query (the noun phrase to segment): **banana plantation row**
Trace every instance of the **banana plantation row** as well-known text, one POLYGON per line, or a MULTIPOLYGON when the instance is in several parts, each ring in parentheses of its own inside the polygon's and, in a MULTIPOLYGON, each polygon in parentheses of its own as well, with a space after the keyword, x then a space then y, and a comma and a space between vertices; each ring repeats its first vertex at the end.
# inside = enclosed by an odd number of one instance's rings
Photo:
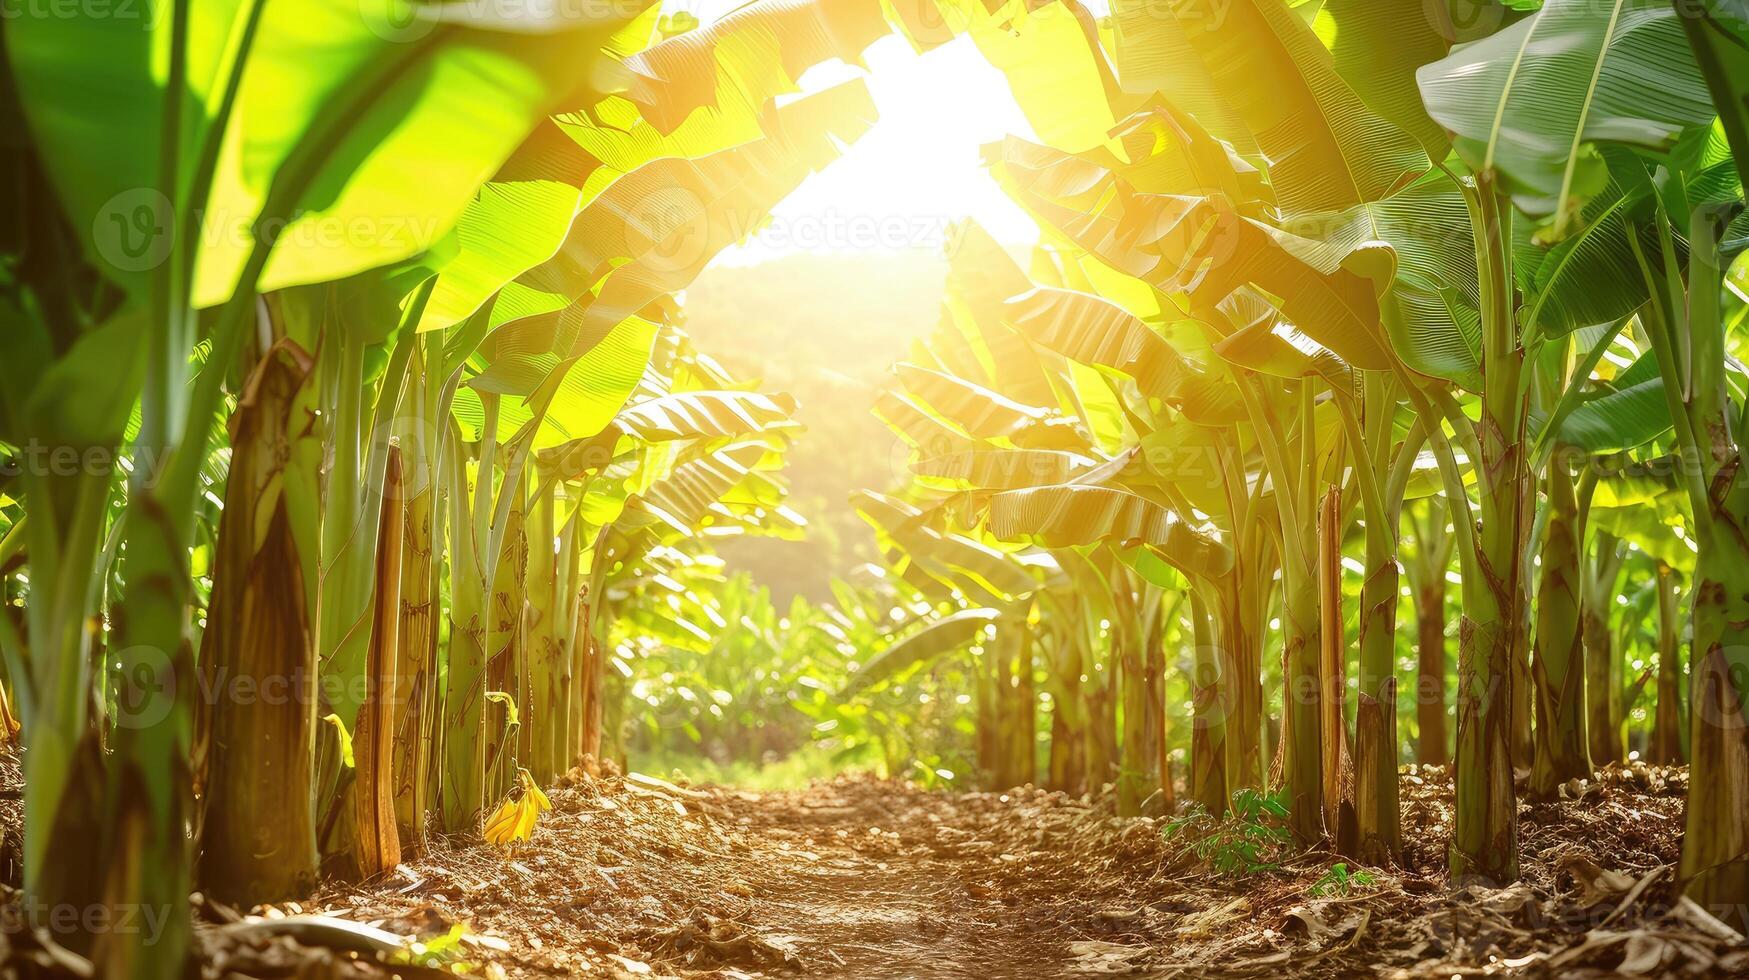
MULTIPOLYGON (((1453 878, 1505 881, 1517 877, 1515 767, 1543 797, 1622 755, 1623 667, 1612 622, 1625 563, 1658 612, 1656 708, 1646 754, 1693 761, 1681 877, 1693 896, 1740 923, 1749 895, 1749 754, 1744 717, 1749 495, 1739 464, 1745 377, 1736 365, 1744 312, 1742 178, 1749 156, 1749 118, 1742 115, 1748 25, 1719 4, 1549 2, 1456 25, 1418 3, 1233 4, 1217 22, 1199 4, 1118 4, 1104 25, 1055 5, 1031 12, 1026 30, 979 45, 1005 71, 1042 144, 1013 138, 986 151, 990 172, 1046 233, 1026 270, 974 227, 955 242, 946 314, 876 410, 914 448, 911 487, 860 501, 899 575, 985 603, 942 618, 940 644, 908 636, 857 676, 876 683, 998 623, 981 656, 994 738, 985 760, 1001 779, 1030 776, 1030 702, 1029 642, 1040 645, 1053 706, 1052 781, 1116 777, 1121 808, 1170 789, 1158 685, 1167 635, 1193 651, 1189 792, 1218 813, 1236 788, 1281 785, 1294 835, 1380 861, 1400 850, 1397 631, 1403 527, 1428 633, 1439 636, 1447 562, 1455 556, 1459 594, 1453 878), (1269 750, 1269 703, 1279 703, 1279 746, 1269 750), (1279 660, 1279 687, 1263 685, 1264 665, 1279 660), (1048 61, 1054 84, 1028 85, 1048 61)), ((1422 742, 1443 748, 1443 643, 1428 642, 1412 713, 1422 742)))
MULTIPOLYGON (((1749 27, 1730 3, 1467 3, 1460 23, 1424 0, 1116 0, 1101 20, 1073 0, 760 0, 707 25, 640 5, 589 5, 525 23, 486 10, 391 1, 178 0, 149 26, 122 16, 6 18, 8 145, 0 442, 7 448, 0 646, 25 758, 25 893, 30 908, 147 907, 173 911, 163 935, 68 936, 110 977, 181 974, 194 886, 243 904, 297 895, 319 874, 373 875, 434 831, 526 835, 556 774, 616 754, 624 682, 665 639, 723 630, 708 541, 725 533, 799 533, 778 478, 794 406, 732 378, 686 340, 677 296, 715 255, 875 121, 861 79, 792 98, 803 72, 896 32, 922 50, 965 34, 1007 79, 1036 136, 989 147, 989 170, 1045 234, 1027 269, 973 226, 954 242, 946 315, 875 409, 914 448, 911 484, 859 496, 913 612, 840 694, 848 705, 884 696, 942 653, 974 645, 981 761, 998 783, 1033 778, 1039 685, 1051 706, 1050 780, 1092 788, 1114 775, 1126 811, 1169 789, 1165 649, 1188 650, 1193 703, 1188 791, 1217 813, 1236 790, 1281 785, 1294 833, 1385 861, 1399 844, 1397 610, 1404 577, 1432 597, 1455 556, 1460 608, 1452 874, 1501 881, 1516 875, 1514 766, 1543 794, 1621 754, 1623 667, 1611 651, 1615 581, 1651 575, 1661 628, 1651 752, 1693 764, 1682 876, 1692 895, 1739 922, 1748 903, 1749 477, 1741 473, 1742 174, 1749 165, 1749 27)), ((1438 690, 1414 698, 1418 738, 1444 749, 1438 690)))

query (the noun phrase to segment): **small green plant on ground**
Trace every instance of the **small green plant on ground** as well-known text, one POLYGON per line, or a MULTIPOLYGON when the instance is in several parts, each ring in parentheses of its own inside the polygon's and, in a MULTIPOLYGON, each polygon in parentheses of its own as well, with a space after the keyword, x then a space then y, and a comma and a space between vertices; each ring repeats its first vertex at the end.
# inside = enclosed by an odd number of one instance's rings
POLYGON ((1220 874, 1247 874, 1277 870, 1282 850, 1292 842, 1292 835, 1286 823, 1289 811, 1283 794, 1264 794, 1246 787, 1233 793, 1231 815, 1218 821, 1199 805, 1194 803, 1186 814, 1169 822, 1163 832, 1167 839, 1186 837, 1195 856, 1220 874))
POLYGON ((1329 869, 1307 891, 1308 897, 1333 897, 1346 896, 1357 890, 1364 890, 1376 884, 1376 875, 1363 869, 1350 870, 1345 863, 1338 862, 1329 869))

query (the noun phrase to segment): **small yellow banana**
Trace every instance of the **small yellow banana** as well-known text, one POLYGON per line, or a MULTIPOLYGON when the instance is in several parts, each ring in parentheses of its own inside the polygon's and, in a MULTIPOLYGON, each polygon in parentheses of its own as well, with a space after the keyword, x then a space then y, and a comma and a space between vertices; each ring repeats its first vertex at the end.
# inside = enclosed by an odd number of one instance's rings
POLYGON ((525 769, 519 769, 519 786, 493 813, 484 826, 483 837, 489 844, 506 845, 531 838, 541 813, 551 809, 551 802, 525 769))

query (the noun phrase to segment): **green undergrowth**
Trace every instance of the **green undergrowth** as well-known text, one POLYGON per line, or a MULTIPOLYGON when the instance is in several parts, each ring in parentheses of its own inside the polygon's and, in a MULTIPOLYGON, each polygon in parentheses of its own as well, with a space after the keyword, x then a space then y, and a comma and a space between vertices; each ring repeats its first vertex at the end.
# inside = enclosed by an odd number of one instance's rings
POLYGON ((1169 821, 1162 832, 1167 840, 1184 840, 1196 857, 1218 873, 1230 875, 1251 874, 1279 870, 1282 859, 1292 843, 1292 835, 1286 824, 1288 813, 1285 794, 1266 795, 1251 789, 1240 789, 1233 794, 1231 813, 1218 819, 1194 802, 1184 814, 1169 821))
POLYGON ((844 771, 831 752, 811 746, 805 746, 781 758, 764 763, 747 760, 735 760, 723 763, 701 756, 667 752, 651 752, 633 756, 630 761, 632 770, 697 784, 706 783, 757 791, 776 791, 801 789, 816 781, 828 780, 844 771))

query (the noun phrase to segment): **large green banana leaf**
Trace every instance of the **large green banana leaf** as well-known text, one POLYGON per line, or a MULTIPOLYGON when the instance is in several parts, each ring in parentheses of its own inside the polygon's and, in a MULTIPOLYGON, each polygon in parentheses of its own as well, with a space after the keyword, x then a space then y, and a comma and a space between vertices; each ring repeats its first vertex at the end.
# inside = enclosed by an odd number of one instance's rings
POLYGON ((1740 184, 1749 184, 1749 107, 1744 104, 1742 93, 1749 90, 1749 11, 1737 0, 1701 0, 1684 6, 1682 22, 1699 67, 1717 106, 1722 126, 1733 152, 1740 184))
POLYGON ((1590 528, 1615 535, 1656 559, 1676 569, 1689 570, 1693 568, 1697 546, 1691 534, 1693 523, 1687 512, 1686 495, 1676 489, 1665 494, 1624 507, 1594 505, 1587 511, 1587 523, 1590 528))
MULTIPOLYGON (((265 2, 241 71, 241 84, 210 175, 195 172, 225 78, 236 59, 250 2, 190 3, 189 68, 179 183, 209 178, 211 191, 200 214, 176 214, 159 188, 157 140, 163 121, 167 33, 127 17, 35 17, 15 19, 6 33, 9 56, 39 147, 75 226, 95 230, 96 260, 136 291, 174 236, 198 235, 194 301, 203 306, 224 302, 236 287, 249 255, 269 235, 278 235, 258 287, 268 289, 347 276, 425 251, 453 226, 475 191, 564 97, 611 75, 612 56, 628 54, 647 42, 650 24, 632 4, 612 5, 509 24, 398 0, 265 2), (441 160, 431 157, 430 146, 445 147, 441 160)), ((207 196, 207 186, 185 190, 207 196)))
MULTIPOLYGON (((1224 453, 1240 454, 1240 447, 1223 444, 1229 434, 1236 434, 1237 430, 1179 424, 1164 426, 1143 436, 1140 440, 1138 458, 1146 472, 1146 478, 1126 475, 1125 482, 1134 485, 1147 483, 1159 486, 1224 527, 1233 526, 1227 483, 1230 475, 1223 465, 1224 453)), ((1257 467, 1240 467, 1240 474, 1246 485, 1236 488, 1242 497, 1248 494, 1257 467)))
POLYGON ((1034 287, 1013 257, 970 219, 954 228, 948 247, 950 272, 943 304, 947 321, 980 351, 980 362, 986 363, 992 389, 1023 404, 1061 404, 1061 359, 1033 345, 1004 324, 1001 313, 1005 301, 1034 287))
POLYGON ((979 445, 979 441, 952 426, 904 394, 891 389, 884 389, 876 396, 872 409, 873 414, 910 447, 925 456, 933 456, 966 449, 979 445))
POLYGON ((1081 292, 1041 287, 1007 301, 1003 307, 1003 320, 1039 344, 1074 361, 1107 369, 1134 379, 1143 393, 1171 405, 1194 421, 1214 425, 1242 418, 1244 408, 1228 387, 1210 378, 1137 317, 1097 296, 1081 292))
POLYGON ((1169 8, 1226 100, 1250 130, 1268 163, 1269 178, 1277 204, 1285 214, 1338 211, 1386 196, 1427 169, 1428 158, 1412 138, 1368 108, 1338 72, 1333 57, 1308 24, 1282 0, 1169 0, 1169 8))
MULTIPOLYGON (((1605 189, 1585 202, 1579 230, 1552 245, 1543 244, 1523 222, 1514 225, 1514 269, 1526 297, 1525 323, 1554 338, 1577 327, 1615 321, 1638 309, 1647 299, 1646 287, 1628 237, 1637 225, 1642 249, 1652 255, 1658 248, 1652 197, 1660 188, 1642 155, 1623 147, 1607 145, 1596 148, 1606 165, 1609 181, 1605 189)), ((1670 156, 1668 167, 1674 171, 1686 202, 1682 209, 1709 204, 1725 204, 1742 199, 1742 190, 1728 143, 1716 129, 1690 131, 1670 156)), ((1674 243, 1680 257, 1686 254, 1686 243, 1679 238, 1674 243)))
MULTIPOLYGON (((1414 370, 1474 389, 1480 385, 1480 347, 1477 273, 1468 211, 1459 189, 1444 172, 1431 171, 1391 196, 1334 214, 1310 215, 1286 223, 1279 241, 1286 250, 1322 271, 1353 267, 1378 282, 1383 270, 1367 271, 1370 262, 1386 259, 1376 244, 1389 245, 1390 287, 1380 302, 1395 307, 1397 315, 1385 318, 1384 328, 1393 352, 1414 370)), ((1343 344, 1326 344, 1335 350, 1343 350, 1343 344)))
POLYGON ((988 449, 956 452, 918 460, 910 465, 912 470, 924 483, 937 483, 950 489, 1003 490, 1068 483, 1098 467, 1097 461, 1080 453, 1052 450, 1024 449, 988 449))
MULTIPOLYGON (((1378 299, 1381 283, 1372 270, 1378 260, 1394 271, 1395 256, 1386 245, 1367 243, 1343 254, 1254 220, 1213 206, 1200 205, 1191 219, 1203 222, 1206 236, 1200 246, 1195 269, 1183 283, 1196 311, 1211 318, 1221 303, 1243 286, 1253 286, 1276 297, 1279 310, 1301 330, 1357 368, 1382 371, 1392 366, 1391 354, 1381 322, 1378 299)), ((1382 285, 1388 284, 1392 272, 1384 272, 1382 285)))
POLYGON ((1449 150, 1449 138, 1443 129, 1430 118, 1422 102, 1414 73, 1420 67, 1448 54, 1453 25, 1443 0, 1326 0, 1319 11, 1313 28, 1326 40, 1336 69, 1362 101, 1387 120, 1412 135, 1435 160, 1443 160, 1449 150))
POLYGON ((1219 194, 1238 205, 1265 200, 1269 193, 1258 170, 1234 152, 1230 146, 1211 137, 1193 118, 1167 105, 1153 107, 1126 117, 1114 132, 1120 152, 1097 148, 1074 154, 1013 136, 985 147, 985 158, 1002 162, 1011 180, 1038 195, 1058 202, 1089 205, 1114 189, 1114 181, 1121 179, 1126 188, 1137 192, 1202 196, 1219 194))
POLYGON ((662 134, 674 133, 700 108, 717 115, 762 110, 767 99, 797 91, 796 83, 805 70, 830 59, 858 61, 865 47, 890 31, 879 0, 770 0, 742 6, 709 24, 664 41, 626 59, 632 82, 624 97, 637 105, 642 116, 662 134))
MULTIPOLYGON (((637 401, 619 411, 600 432, 541 449, 537 455, 542 471, 561 481, 584 479, 638 446, 677 441, 697 441, 708 444, 708 451, 715 451, 724 439, 743 439, 789 424, 794 401, 785 395, 771 396, 739 391, 691 391, 662 395, 637 401)), ((673 465, 689 461, 678 457, 673 465)))
POLYGON ((645 375, 652 348, 660 331, 658 324, 632 317, 603 341, 580 355, 564 357, 549 353, 534 355, 508 354, 489 362, 488 367, 456 392, 454 414, 475 437, 486 419, 479 392, 510 395, 500 403, 499 432, 514 433, 533 418, 533 409, 547 389, 554 388, 532 447, 545 449, 600 433, 625 405, 645 375))
POLYGON ((738 443, 719 450, 705 457, 682 464, 644 491, 633 496, 627 504, 627 514, 638 511, 651 515, 683 533, 690 533, 709 512, 711 507, 746 479, 765 456, 765 447, 758 443, 738 443))
MULTIPOLYGON (((87 259, 143 299, 147 271, 168 257, 175 219, 160 169, 159 138, 163 131, 171 32, 153 21, 167 19, 168 9, 139 4, 128 10, 80 11, 73 7, 57 15, 9 16, 4 35, 6 57, 21 113, 31 132, 13 138, 33 145, 70 221, 91 253, 87 259)), ((189 6, 182 126, 183 147, 196 150, 208 139, 209 120, 224 92, 253 5, 245 0, 219 0, 189 6)), ((349 34, 374 39, 355 5, 350 5, 349 34)))
POLYGON ((1113 49, 1112 53, 1120 85, 1124 90, 1136 95, 1163 94, 1172 104, 1191 114, 1210 132, 1245 153, 1255 155, 1257 148, 1252 134, 1191 45, 1184 29, 1175 17, 1165 15, 1157 0, 1112 0, 1113 49))
POLYGON ((768 395, 756 392, 726 391, 686 391, 636 403, 620 412, 612 423, 628 436, 647 442, 686 439, 704 439, 748 436, 789 422, 796 408, 794 398, 784 394, 768 395))
POLYGON ((1477 280, 1467 212, 1461 193, 1449 177, 1437 171, 1427 173, 1388 196, 1335 212, 1301 213, 1275 226, 1248 214, 1191 197, 1129 193, 1128 183, 1108 179, 1093 184, 1098 193, 1055 199, 1047 193, 1053 186, 1025 166, 1051 160, 1049 149, 1031 148, 1018 161, 1020 144, 1011 139, 993 170, 1000 181, 1034 216, 1116 270, 1165 290, 1188 289, 1206 319, 1236 290, 1252 284, 1280 298, 1281 307, 1302 331, 1357 365, 1377 369, 1388 363, 1375 293, 1388 288, 1388 302, 1401 312, 1386 323, 1398 355, 1419 371, 1473 387, 1479 383, 1477 280))
POLYGON ((1599 393, 1583 401, 1567 415, 1559 430, 1559 442, 1594 453, 1620 452, 1642 446, 1668 431, 1672 425, 1669 403, 1655 354, 1647 352, 1599 393))
MULTIPOLYGON (((1389 285, 1396 267, 1396 253, 1382 241, 1339 236, 1329 241, 1304 237, 1249 217, 1216 200, 1169 195, 1120 193, 1103 197, 1097 211, 1087 212, 1048 199, 1012 179, 1005 166, 996 173, 1017 200, 1040 221, 1115 269, 1166 291, 1188 293, 1192 313, 1217 323, 1219 304, 1242 286, 1255 286, 1279 298, 1280 309, 1303 330, 1356 367, 1385 370, 1391 362, 1379 311, 1378 293, 1389 285)), ((1355 219, 1346 216, 1335 228, 1355 225, 1355 219)), ((1315 230, 1330 231, 1330 226, 1320 221, 1315 230)))
POLYGON ((1142 496, 1115 488, 1073 485, 1014 490, 996 494, 989 499, 990 531, 1003 540, 1031 540, 1050 548, 1106 544, 1119 548, 1147 546, 1187 574, 1215 578, 1232 568, 1233 556, 1229 547, 1207 532, 1193 527, 1166 508, 1142 496))
POLYGON ((905 671, 938 659, 983 637, 1000 615, 996 609, 974 608, 963 610, 938 619, 890 644, 853 674, 840 694, 840 698, 849 698, 868 688, 897 676, 905 671))
POLYGON ((852 502, 860 516, 876 529, 885 546, 900 551, 925 574, 961 593, 982 592, 997 602, 1009 602, 1037 590, 1040 582, 1015 557, 965 535, 946 534, 929 525, 929 515, 899 499, 866 490, 852 494, 852 502))
POLYGON ((1247 287, 1234 292, 1220 303, 1220 310, 1235 330, 1213 344, 1213 351, 1228 363, 1262 374, 1294 380, 1310 376, 1324 376, 1336 389, 1353 391, 1355 383, 1354 372, 1338 355, 1296 327, 1277 310, 1267 297, 1247 287))
POLYGON ((693 159, 779 134, 781 114, 771 110, 774 98, 796 92, 802 72, 830 58, 851 59, 886 29, 876 1, 829 3, 824 0, 789 0, 743 7, 703 28, 671 38, 625 60, 630 91, 563 113, 543 124, 469 204, 458 225, 462 254, 446 269, 428 306, 420 329, 439 329, 461 321, 496 291, 527 270, 551 257, 563 241, 578 207, 608 190, 619 178, 659 158, 693 159))
MULTIPOLYGON (((754 232, 769 210, 805 178, 837 158, 840 146, 853 142, 870 127, 876 114, 866 86, 859 78, 798 100, 778 110, 780 134, 694 160, 675 158, 660 159, 620 178, 576 214, 563 244, 551 258, 528 270, 502 292, 493 315, 494 324, 558 313, 557 341, 576 353, 597 342, 618 324, 661 297, 687 286, 719 251, 754 232)), ((543 333, 552 330, 537 318, 530 328, 543 333)))
POLYGON ((954 376, 903 362, 895 366, 895 371, 907 390, 920 402, 942 418, 976 439, 1007 439, 1024 448, 1085 449, 1085 441, 1075 430, 1071 422, 1051 409, 1020 404, 984 387, 954 376))
POLYGON ((543 120, 491 180, 484 184, 463 211, 456 228, 457 255, 444 267, 421 319, 420 330, 445 329, 465 320, 515 276, 551 256, 562 241, 591 178, 599 170, 599 162, 584 151, 551 120, 543 120))
POLYGON ((1585 202, 1608 188, 1608 169, 1595 144, 1608 141, 1656 150, 1668 149, 1686 128, 1709 124, 1716 112, 1684 34, 1679 12, 1662 0, 1548 0, 1537 13, 1421 69, 1417 75, 1429 114, 1454 135, 1454 146, 1473 171, 1500 173, 1520 210, 1546 220, 1538 238, 1555 242, 1578 230, 1585 202))
POLYGON ((1075 0, 1044 2, 964 3, 960 5, 973 15, 965 30, 987 60, 1005 74, 1016 101, 1034 131, 1046 142, 1075 152, 1107 143, 1120 116, 1113 109, 1122 96, 1099 41, 1099 30, 1088 10, 1075 0), (987 16, 980 7, 991 8, 987 16))

